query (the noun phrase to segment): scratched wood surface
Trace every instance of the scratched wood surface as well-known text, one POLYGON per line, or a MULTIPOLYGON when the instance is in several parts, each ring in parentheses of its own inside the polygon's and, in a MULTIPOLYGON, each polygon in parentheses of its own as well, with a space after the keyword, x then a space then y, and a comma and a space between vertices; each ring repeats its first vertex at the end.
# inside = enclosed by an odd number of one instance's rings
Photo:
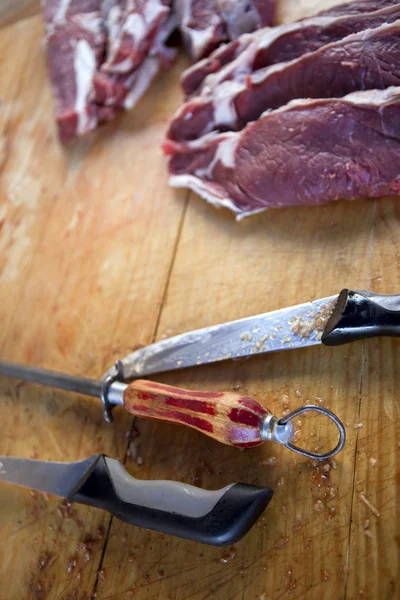
MULTIPOLYGON (((339 203, 327 207, 273 212, 237 224, 228 213, 211 209, 194 196, 169 190, 159 147, 168 118, 181 99, 177 81, 184 62, 183 58, 171 73, 160 77, 136 110, 85 139, 61 149, 54 129, 51 98, 40 42, 42 31, 39 17, 25 18, 26 2, 12 3, 15 23, 0 30, 0 358, 96 377, 136 346, 180 332, 332 294, 347 286, 389 293, 400 290, 399 253, 400 214, 395 201, 339 203)), ((399 402, 399 347, 396 341, 376 340, 338 349, 316 348, 163 375, 158 380, 195 389, 243 390, 279 414, 310 401, 332 408, 346 424, 348 440, 344 451, 324 469, 273 444, 245 452, 221 446, 197 433, 174 426, 137 420, 135 446, 144 463, 135 461, 130 443, 131 418, 118 409, 113 427, 104 424, 97 401, 0 379, 1 454, 59 460, 76 460, 101 451, 125 461, 128 471, 140 478, 172 478, 215 489, 238 480, 274 488, 275 496, 263 517, 243 541, 228 549, 210 548, 130 527, 102 512, 80 506, 69 507, 58 500, 2 483, 0 493, 0 599, 73 600, 128 598, 173 600, 196 599, 361 598, 399 598, 399 549, 398 500, 400 447, 399 402)), ((299 442, 323 449, 334 442, 334 432, 320 419, 309 416, 298 423, 299 442)), ((281 20, 295 19, 321 7, 314 0, 281 0, 281 20)))

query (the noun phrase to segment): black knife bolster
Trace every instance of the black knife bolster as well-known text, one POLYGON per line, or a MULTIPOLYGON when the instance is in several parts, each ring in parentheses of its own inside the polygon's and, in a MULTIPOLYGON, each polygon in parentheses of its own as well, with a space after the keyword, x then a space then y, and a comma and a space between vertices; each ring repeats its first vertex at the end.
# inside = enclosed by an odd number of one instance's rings
POLYGON ((121 520, 133 525, 202 543, 219 546, 232 544, 242 538, 249 530, 267 507, 274 492, 270 489, 244 484, 235 484, 225 493, 210 512, 199 518, 195 518, 125 502, 119 496, 114 486, 104 456, 100 454, 99 459, 80 487, 69 497, 69 501, 95 506, 111 513, 121 520))
POLYGON ((400 296, 394 295, 382 295, 367 291, 356 291, 345 289, 339 295, 337 302, 323 332, 321 340, 323 344, 330 346, 336 346, 359 340, 380 336, 388 336, 395 337, 400 336, 400 296))

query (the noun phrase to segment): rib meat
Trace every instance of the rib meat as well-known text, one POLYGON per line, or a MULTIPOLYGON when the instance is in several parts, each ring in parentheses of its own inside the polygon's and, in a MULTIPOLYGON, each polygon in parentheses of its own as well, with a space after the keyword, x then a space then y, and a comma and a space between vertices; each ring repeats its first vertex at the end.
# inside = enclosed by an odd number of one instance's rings
POLYGON ((103 5, 104 22, 108 36, 108 40, 106 60, 102 65, 101 70, 105 72, 116 73, 130 73, 141 65, 152 47, 157 34, 170 9, 167 3, 159 0, 122 0, 118 2, 107 0, 103 5))
POLYGON ((47 0, 44 5, 44 13, 46 32, 45 42, 47 49, 47 61, 53 92, 55 99, 57 120, 61 137, 64 140, 75 134, 81 135, 96 128, 99 118, 98 112, 94 102, 95 98, 93 81, 96 72, 102 61, 106 41, 98 0, 68 0, 47 0))
MULTIPOLYGON (((359 14, 344 15, 339 12, 332 15, 311 17, 297 22, 283 25, 273 28, 265 28, 245 36, 219 48, 206 59, 200 61, 185 71, 182 76, 181 83, 186 96, 198 94, 205 90, 211 90, 220 83, 271 65, 292 60, 299 57, 305 53, 316 50, 324 45, 337 41, 351 34, 370 28, 374 28, 386 23, 391 23, 400 18, 400 3, 396 2, 372 12, 363 12, 359 14)), ((362 4, 375 8, 376 3, 366 2, 362 4)), ((354 4, 360 7, 360 3, 355 2, 354 4)))
POLYGON ((185 45, 191 57, 197 60, 206 56, 222 43, 236 38, 243 34, 273 23, 274 18, 275 0, 175 0, 174 6, 185 45))
POLYGON ((189 188, 216 206, 227 206, 240 217, 267 209, 300 205, 318 205, 341 199, 352 200, 364 197, 373 198, 400 193, 400 87, 388 89, 358 92, 339 99, 296 100, 284 107, 264 114, 257 122, 250 124, 241 132, 211 135, 195 142, 181 143, 167 142, 165 150, 171 155, 169 164, 171 186, 189 188))
POLYGON ((174 51, 166 47, 164 43, 175 23, 170 14, 171 0, 42 0, 46 34, 47 61, 55 100, 57 120, 61 139, 65 141, 74 135, 82 135, 92 130, 102 121, 114 118, 119 108, 131 108, 143 94, 162 64, 169 66, 174 56, 174 51))
POLYGON ((380 89, 395 85, 400 85, 400 20, 392 24, 354 34, 287 63, 271 66, 244 77, 243 81, 236 80, 224 82, 215 88, 212 94, 194 98, 186 103, 179 109, 171 123, 167 137, 176 141, 193 140, 212 131, 238 130, 243 128, 246 124, 257 119, 265 110, 277 108, 296 98, 315 98, 340 97, 357 90, 380 89))

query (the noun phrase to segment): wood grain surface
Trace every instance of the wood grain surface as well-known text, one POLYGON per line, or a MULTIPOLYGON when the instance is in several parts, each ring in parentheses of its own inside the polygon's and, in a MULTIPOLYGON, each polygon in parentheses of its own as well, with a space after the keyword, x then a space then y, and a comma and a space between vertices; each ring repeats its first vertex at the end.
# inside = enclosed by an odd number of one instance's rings
MULTIPOLYGON (((237 224, 229 213, 212 209, 192 194, 169 190, 160 145, 169 117, 181 99, 177 78, 186 62, 180 58, 172 72, 159 77, 139 107, 85 139, 61 148, 55 130, 52 101, 41 45, 42 26, 39 17, 26 18, 22 11, 20 20, 0 30, 0 358, 97 378, 119 357, 154 339, 336 293, 346 286, 390 293, 400 291, 400 213, 396 199, 339 203, 326 207, 272 211, 237 224)), ((244 539, 230 548, 210 548, 125 525, 106 513, 5 484, 0 488, 0 600, 107 600, 304 599, 395 599, 399 597, 400 374, 399 343, 395 340, 374 340, 336 349, 312 348, 161 375, 158 381, 194 389, 245 391, 278 415, 310 401, 332 408, 346 424, 348 439, 344 451, 324 468, 271 443, 245 452, 223 446, 193 430, 137 419, 131 444, 132 418, 118 408, 113 426, 105 425, 97 401, 0 378, 0 454, 56 460, 78 460, 100 451, 124 461, 129 472, 142 479, 169 478, 215 489, 238 480, 274 488, 275 496, 260 521, 244 539)), ((298 423, 298 442, 324 450, 334 443, 335 433, 323 419, 309 415, 298 423)), ((281 0, 281 19, 288 20, 310 13, 322 4, 311 0, 281 0)))
POLYGON ((0 27, 2 26, 9 25, 20 20, 30 17, 40 12, 40 0, 1 0, 0 7, 0 27))

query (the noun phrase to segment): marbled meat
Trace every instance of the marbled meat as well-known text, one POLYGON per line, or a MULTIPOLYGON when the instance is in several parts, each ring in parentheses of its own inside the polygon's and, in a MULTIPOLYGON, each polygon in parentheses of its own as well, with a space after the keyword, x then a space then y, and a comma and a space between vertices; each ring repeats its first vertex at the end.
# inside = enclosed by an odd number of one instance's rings
POLYGON ((169 155, 170 184, 174 187, 185 187, 191 189, 216 206, 227 206, 240 217, 267 209, 301 205, 318 205, 341 199, 352 200, 362 197, 371 198, 400 194, 400 87, 357 92, 341 98, 295 100, 283 107, 266 113, 255 122, 247 125, 241 132, 215 133, 193 142, 179 143, 168 141, 164 149, 169 155))
POLYGON ((46 37, 47 61, 56 105, 56 113, 60 136, 63 141, 75 135, 82 135, 94 129, 101 121, 113 119, 119 108, 131 108, 144 93, 162 64, 169 64, 174 57, 164 43, 171 29, 170 0, 42 0, 46 37))
POLYGON ((213 131, 236 131, 242 129, 247 123, 257 120, 263 112, 269 109, 276 109, 297 98, 315 98, 340 97, 359 90, 382 89, 400 84, 400 20, 393 23, 370 29, 348 36, 337 42, 323 46, 316 51, 307 53, 295 60, 258 70, 242 78, 224 82, 214 88, 211 93, 192 98, 179 109, 172 121, 167 136, 169 140, 184 141, 194 140, 213 131))
MULTIPOLYGON (((375 6, 382 3, 363 2, 373 10, 359 14, 341 14, 337 6, 337 14, 324 16, 319 15, 277 27, 261 29, 222 46, 212 53, 209 57, 194 64, 182 74, 181 83, 186 97, 207 93, 224 81, 240 78, 262 68, 297 58, 308 52, 316 50, 324 45, 338 41, 348 35, 395 21, 400 18, 400 3, 396 2, 382 8, 375 6)), ((341 10, 348 10, 347 5, 341 10)))
POLYGON ((224 42, 236 39, 241 35, 274 23, 275 17, 275 0, 174 0, 174 7, 183 39, 188 52, 192 58, 198 60, 206 56, 224 42))

